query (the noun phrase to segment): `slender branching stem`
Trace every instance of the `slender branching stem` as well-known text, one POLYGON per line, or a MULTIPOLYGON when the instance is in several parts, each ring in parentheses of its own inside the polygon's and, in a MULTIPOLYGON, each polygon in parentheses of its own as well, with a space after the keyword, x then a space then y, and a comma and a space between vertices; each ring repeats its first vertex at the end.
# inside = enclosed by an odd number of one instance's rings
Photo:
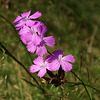
MULTIPOLYGON (((77 82, 68 82, 68 81, 66 82, 72 84, 76 86, 77 85, 84 85, 80 82, 76 83, 77 82)), ((85 86, 89 87, 97 91, 98 92, 100 92, 100 90, 97 89, 90 85, 85 84, 85 86)))
POLYGON ((71 70, 72 73, 81 81, 83 86, 84 86, 85 90, 86 91, 88 95, 90 100, 92 100, 90 95, 87 89, 85 84, 84 84, 83 80, 82 80, 71 70))
MULTIPOLYGON (((17 32, 13 24, 3 16, 1 14, 0 17, 4 19, 5 21, 11 25, 16 35, 20 42, 20 37, 17 32)), ((28 53, 25 45, 25 44, 22 43, 22 40, 21 42, 29 56, 32 62, 32 58, 29 52, 28 53)))
POLYGON ((44 92, 44 89, 42 89, 38 82, 31 74, 23 64, 19 61, 8 51, 4 45, 0 42, 1 47, 5 50, 5 54, 9 55, 12 59, 16 61, 21 67, 22 65, 22 67, 28 74, 36 83, 40 89, 44 92))

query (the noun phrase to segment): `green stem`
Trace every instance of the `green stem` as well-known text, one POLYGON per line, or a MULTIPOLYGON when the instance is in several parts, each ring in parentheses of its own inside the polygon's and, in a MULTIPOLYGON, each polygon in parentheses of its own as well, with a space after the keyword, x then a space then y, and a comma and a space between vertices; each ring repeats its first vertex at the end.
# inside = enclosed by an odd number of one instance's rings
POLYGON ((1 43, 5 43, 14 42, 20 42, 17 40, 6 40, 4 41, 0 41, 1 43))
POLYGON ((1 17, 4 19, 11 25, 15 32, 18 38, 19 38, 19 35, 18 35, 16 30, 14 26, 11 22, 1 15, 0 16, 1 17))
MULTIPOLYGON (((17 37, 18 37, 19 41, 20 39, 20 37, 17 32, 13 24, 3 16, 1 14, 0 17, 1 17, 11 25, 15 32, 17 37)), ((29 52, 28 53, 26 47, 22 42, 21 40, 21 42, 29 56, 31 60, 31 63, 33 61, 31 56, 29 52)))
POLYGON ((90 100, 92 100, 90 95, 83 81, 71 70, 72 73, 81 81, 83 86, 84 86, 85 90, 87 93, 90 100))
POLYGON ((38 82, 30 73, 23 64, 16 59, 6 48, 0 41, 1 48, 2 47, 4 49, 6 54, 7 54, 20 65, 21 65, 23 69, 27 72, 30 77, 33 78, 33 79, 39 87, 43 92, 44 93, 44 91, 43 91, 44 89, 42 89, 38 82))
MULTIPOLYGON (((95 88, 90 85, 85 84, 85 86, 89 87, 97 91, 98 92, 100 92, 100 90, 99 90, 95 88)), ((68 81, 66 82, 71 84, 78 85, 82 85, 82 83, 81 82, 77 83, 73 82, 68 82, 68 81)))

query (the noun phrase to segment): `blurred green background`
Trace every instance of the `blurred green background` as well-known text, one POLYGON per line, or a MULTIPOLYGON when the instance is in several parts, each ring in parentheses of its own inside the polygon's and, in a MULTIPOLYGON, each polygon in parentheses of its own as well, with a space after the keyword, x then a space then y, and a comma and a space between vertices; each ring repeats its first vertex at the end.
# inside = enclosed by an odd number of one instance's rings
MULTIPOLYGON (((51 35, 53 35, 56 41, 56 43, 54 47, 53 48, 47 47, 50 52, 61 49, 64 50, 64 55, 70 54, 74 54, 76 61, 74 65, 73 63, 73 70, 84 82, 93 86, 99 90, 100 90, 100 0, 0 0, 0 15, 4 16, 4 17, 12 23, 14 23, 13 22, 17 16, 24 12, 31 10, 31 14, 32 14, 37 11, 41 12, 42 13, 42 17, 38 18, 37 20, 44 22, 47 27, 48 31, 47 30, 46 36, 51 35)), ((79 85, 80 86, 70 86, 66 83, 62 85, 64 89, 60 90, 62 89, 60 87, 56 87, 50 84, 41 84, 41 79, 36 76, 36 73, 32 74, 38 81, 46 91, 47 93, 48 94, 43 94, 40 89, 34 87, 22 80, 22 78, 26 79, 31 82, 35 84, 35 83, 24 70, 20 65, 3 52, 4 53, 0 52, 0 100, 52 100, 56 99, 58 100, 62 100, 61 98, 65 93, 65 97, 64 100, 88 100, 88 97, 83 86, 79 85)), ((11 25, 5 20, 1 17, 0 18, 0 42, 4 42, 5 47, 21 62, 26 66, 29 71, 29 66, 32 65, 32 62, 28 53, 29 52, 26 52, 25 48, 19 40, 18 42, 18 37, 17 36, 11 25), (17 41, 8 41, 10 40, 17 40, 17 41)), ((100 93, 97 92, 90 88, 88 88, 88 90, 92 99, 93 100, 100 100, 100 93)), ((66 73, 66 79, 71 82, 79 82, 70 71, 69 73, 66 73)), ((31 54, 33 61, 36 56, 35 54, 31 54)))

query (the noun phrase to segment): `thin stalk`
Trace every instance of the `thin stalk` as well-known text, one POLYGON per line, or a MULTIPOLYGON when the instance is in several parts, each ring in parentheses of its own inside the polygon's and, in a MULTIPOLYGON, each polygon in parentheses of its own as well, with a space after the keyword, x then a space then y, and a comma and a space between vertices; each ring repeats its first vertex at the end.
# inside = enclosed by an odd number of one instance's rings
POLYGON ((98 92, 100 92, 100 90, 99 90, 95 88, 90 85, 85 84, 85 86, 89 87, 97 91, 98 92))
MULTIPOLYGON (((68 83, 76 85, 84 85, 80 82, 76 83, 77 82, 67 82, 69 81, 65 82, 68 83)), ((88 85, 84 83, 85 85, 86 86, 91 88, 97 91, 98 92, 100 92, 100 90, 99 90, 95 88, 90 85, 88 85)))
MULTIPOLYGON (((13 24, 3 16, 1 14, 0 17, 1 17, 12 26, 13 30, 14 30, 16 35, 20 42, 20 37, 17 32, 13 24)), ((31 63, 33 61, 31 56, 29 52, 28 53, 26 47, 22 42, 21 40, 21 42, 29 56, 31 60, 31 63)))
POLYGON ((90 100, 92 100, 90 95, 83 81, 72 71, 71 71, 82 83, 83 87, 84 85, 85 90, 87 93, 90 100))
POLYGON ((3 16, 1 14, 0 17, 1 17, 7 22, 11 25, 15 32, 18 38, 19 38, 19 35, 18 35, 16 30, 13 24, 3 16))
POLYGON ((28 74, 36 83, 43 92, 44 93, 45 92, 44 89, 42 89, 38 82, 30 73, 23 64, 19 61, 8 51, 4 45, 0 42, 1 47, 4 49, 6 54, 7 54, 20 65, 22 66, 22 67, 28 74))
POLYGON ((5 43, 14 42, 20 42, 17 40, 6 40, 4 41, 0 41, 1 43, 5 43))

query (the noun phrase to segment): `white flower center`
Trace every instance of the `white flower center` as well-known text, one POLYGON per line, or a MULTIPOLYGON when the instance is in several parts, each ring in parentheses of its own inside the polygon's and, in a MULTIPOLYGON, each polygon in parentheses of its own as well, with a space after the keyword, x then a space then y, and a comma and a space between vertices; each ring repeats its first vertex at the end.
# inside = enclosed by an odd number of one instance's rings
POLYGON ((31 28, 31 31, 33 34, 37 32, 33 29, 35 28, 31 28))
POLYGON ((24 21, 27 21, 29 19, 27 15, 24 19, 24 21))
POLYGON ((59 55, 58 57, 58 61, 62 61, 62 55, 59 55))
POLYGON ((41 68, 45 68, 47 66, 47 62, 45 62, 41 64, 41 68))

